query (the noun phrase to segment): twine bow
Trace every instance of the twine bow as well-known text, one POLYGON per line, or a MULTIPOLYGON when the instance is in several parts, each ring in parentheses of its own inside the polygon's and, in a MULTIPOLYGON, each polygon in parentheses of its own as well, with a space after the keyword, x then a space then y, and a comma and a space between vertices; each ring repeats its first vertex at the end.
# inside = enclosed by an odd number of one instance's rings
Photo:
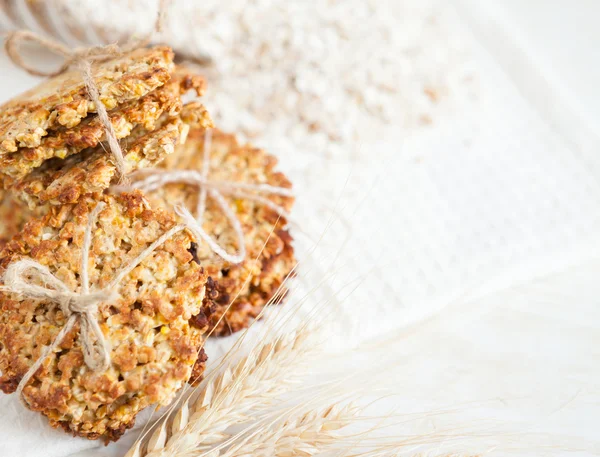
POLYGON ((73 291, 61 280, 51 273, 47 267, 31 259, 22 259, 9 265, 3 277, 4 285, 0 287, 0 291, 18 294, 23 297, 48 301, 58 304, 67 320, 65 324, 49 346, 44 348, 41 355, 21 379, 16 391, 19 397, 23 401, 22 392, 24 387, 45 361, 59 346, 66 336, 78 321, 80 325, 80 339, 85 364, 93 371, 106 370, 110 365, 110 344, 105 338, 97 320, 98 308, 101 303, 119 298, 118 288, 124 277, 128 274, 159 246, 185 227, 181 225, 177 225, 165 233, 117 273, 114 279, 104 288, 98 291, 90 291, 88 265, 92 234, 98 215, 106 205, 100 201, 90 214, 85 230, 80 270, 81 288, 79 292, 73 291))
POLYGON ((199 187, 199 195, 195 218, 189 209, 181 205, 174 206, 175 211, 182 219, 186 227, 195 235, 197 239, 206 242, 210 249, 226 261, 233 264, 241 263, 246 257, 246 246, 244 233, 240 222, 223 196, 227 195, 257 202, 272 209, 281 217, 289 219, 289 215, 285 208, 258 194, 264 194, 293 197, 291 189, 264 184, 253 184, 209 179, 210 161, 210 153, 212 142, 212 130, 206 130, 205 139, 202 171, 190 170, 171 170, 167 171, 151 170, 145 170, 141 173, 149 174, 146 178, 131 181, 130 187, 139 189, 145 192, 150 192, 171 183, 183 183, 199 187), (202 225, 208 195, 215 201, 229 222, 235 233, 238 245, 238 252, 231 254, 203 229, 202 225))
POLYGON ((77 67, 82 74, 83 80, 87 91, 96 108, 98 116, 104 128, 107 141, 120 179, 124 178, 126 174, 126 165, 122 151, 106 109, 100 98, 98 88, 93 77, 91 63, 100 62, 121 56, 126 53, 149 44, 153 34, 162 32, 166 15, 166 7, 169 0, 160 0, 157 16, 154 28, 150 35, 130 42, 120 46, 116 44, 71 49, 58 41, 27 30, 21 30, 10 32, 6 35, 5 46, 6 53, 13 63, 30 74, 36 76, 54 77, 64 73, 72 67, 77 67), (49 51, 64 58, 64 62, 56 71, 43 71, 27 63, 21 53, 21 45, 27 42, 32 42, 49 51))

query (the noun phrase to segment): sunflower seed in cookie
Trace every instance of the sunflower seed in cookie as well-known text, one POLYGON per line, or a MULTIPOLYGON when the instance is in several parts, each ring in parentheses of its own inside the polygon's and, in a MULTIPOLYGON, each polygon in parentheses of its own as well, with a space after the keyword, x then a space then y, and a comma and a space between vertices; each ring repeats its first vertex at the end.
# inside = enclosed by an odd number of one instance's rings
MULTIPOLYGON (((209 322, 216 335, 225 335, 247 327, 252 320, 257 317, 266 303, 273 299, 278 300, 284 295, 284 282, 295 266, 295 260, 291 237, 285 227, 286 221, 276 210, 258 202, 242 198, 225 197, 231 209, 239 220, 243 229, 247 251, 246 259, 239 264, 231 264, 223 260, 204 243, 196 239, 193 251, 195 258, 216 282, 218 295, 215 299, 217 306, 209 322)), ((232 135, 213 130, 210 151, 210 180, 252 184, 266 184, 278 187, 291 188, 291 183, 283 174, 275 170, 277 159, 266 152, 248 145, 240 145, 232 135)), ((187 142, 166 159, 161 168, 202 171, 205 142, 205 130, 191 129, 187 142)), ((169 208, 182 203, 193 215, 198 204, 199 190, 197 186, 181 183, 171 183, 146 194, 153 206, 169 208)), ((231 254, 239 249, 234 231, 226 216, 213 199, 209 198, 203 220, 203 229, 231 254)), ((289 211, 293 204, 293 197, 270 195, 265 198, 289 211)))
MULTIPOLYGON (((195 263, 189 251, 192 241, 189 232, 182 230, 175 233, 123 277, 114 288, 116 296, 99 303, 96 319, 109 348, 109 368, 93 371, 84 360, 80 318, 22 389, 22 398, 29 408, 46 416, 52 426, 89 439, 116 440, 133 425, 137 414, 148 405, 169 403, 179 389, 188 381, 202 345, 206 328, 198 325, 198 320, 190 321, 191 316, 206 313, 205 288, 208 278, 202 267, 195 263)), ((141 192, 116 195, 86 195, 77 204, 52 207, 46 216, 28 222, 22 231, 6 244, 0 255, 0 275, 14 262, 29 258, 42 265, 71 291, 82 294, 81 264, 84 235, 91 213, 100 202, 104 204, 93 226, 88 265, 90 291, 100 291, 109 286, 118 274, 155 241, 178 223, 168 211, 152 210, 141 192)), ((65 325, 67 318, 63 307, 49 299, 27 298, 23 295, 5 291, 0 294, 0 388, 6 393, 13 393, 25 375, 65 325)), ((30 281, 42 287, 49 287, 32 277, 30 281)))
MULTIPOLYGON (((3 186, 31 207, 47 203, 56 204, 74 203, 84 194, 101 191, 108 188, 112 182, 118 179, 116 166, 111 156, 101 145, 64 159, 55 158, 47 161, 41 166, 21 180, 11 182, 6 178, 3 186)), ((196 102, 185 105, 179 116, 171 118, 165 115, 158 121, 155 130, 149 131, 142 127, 135 128, 130 135, 121 142, 127 173, 137 169, 153 167, 174 151, 177 144, 185 142, 190 125, 186 121, 192 119, 198 125, 206 127, 212 126, 212 122, 203 106, 196 102)))
MULTIPOLYGON (((101 142, 105 141, 105 129, 100 120, 97 116, 88 116, 81 123, 71 128, 62 127, 54 131, 50 131, 47 136, 42 138, 39 146, 28 148, 19 148, 16 152, 0 156, 0 173, 14 179, 21 179, 47 160, 56 157, 64 159, 85 149, 95 147, 101 142)), ((169 82, 139 99, 124 103, 108 113, 117 139, 122 139, 130 135, 134 127, 141 126, 147 130, 153 130, 158 119, 165 113, 172 117, 180 113, 182 107, 181 96, 191 88, 195 89, 197 94, 201 96, 204 86, 204 80, 200 77, 179 73, 175 73, 169 82)))
MULTIPOLYGON (((39 147, 42 138, 47 135, 49 130, 63 126, 69 128, 76 126, 91 113, 97 112, 86 89, 81 72, 77 70, 70 70, 58 76, 46 80, 31 90, 0 106, 0 154, 16 152, 19 147, 39 147)), ((94 64, 92 69, 94 80, 99 91, 100 99, 107 110, 112 110, 120 104, 137 99, 166 83, 170 78, 170 73, 173 67, 173 53, 168 47, 159 46, 151 48, 141 48, 107 61, 94 64)))

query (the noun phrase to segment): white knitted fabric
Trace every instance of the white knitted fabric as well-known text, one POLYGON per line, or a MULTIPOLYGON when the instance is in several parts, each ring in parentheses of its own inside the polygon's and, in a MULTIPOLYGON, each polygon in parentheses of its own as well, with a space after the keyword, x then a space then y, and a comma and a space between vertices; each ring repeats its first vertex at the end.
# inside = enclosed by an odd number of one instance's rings
MULTIPOLYGON (((375 140, 361 141, 339 156, 291 146, 287 138, 256 138, 254 142, 280 157, 281 169, 289 175, 297 195, 294 218, 303 222, 303 233, 295 232, 301 266, 295 288, 308 291, 325 275, 336 272, 327 285, 312 292, 312 301, 337 299, 341 311, 332 317, 334 327, 328 342, 331 350, 363 345, 374 338, 398 330, 436 313, 447 305, 472 299, 558 271, 593 256, 600 246, 600 160, 593 154, 584 154, 546 122, 541 112, 526 99, 493 58, 467 31, 461 31, 461 21, 450 14, 455 32, 472 45, 471 61, 475 97, 452 99, 452 110, 425 127, 388 128, 375 140), (318 239, 318 249, 310 251, 318 239), (359 281, 360 285, 346 296, 359 281)), ((100 446, 50 431, 42 418, 21 409, 15 397, 0 397, 0 431, 13 439, 0 442, 0 455, 65 456, 82 449, 100 446)), ((2 98, 8 98, 29 83, 18 80, 22 74, 2 63, 16 83, 2 85, 2 98)), ((481 328, 490 328, 504 316, 500 311, 480 319, 481 328)), ((125 449, 125 443, 101 449, 102 455, 116 456, 125 449)), ((214 358, 228 342, 211 342, 206 352, 214 358)), ((439 364, 429 366, 429 383, 443 374, 439 364)), ((423 369, 418 358, 409 359, 411 369, 423 369)), ((496 331, 510 339, 507 322, 496 331)), ((483 364, 489 358, 470 356, 471 362, 483 364)), ((445 386, 430 384, 427 392, 442 390, 445 386)), ((456 340, 447 346, 466 351, 456 340)), ((548 326, 543 332, 558 331, 559 326, 548 326)), ((490 388, 481 395, 494 396, 497 392, 490 388)), ((486 340, 490 354, 497 350, 486 340)), ((419 392, 416 381, 412 392, 419 392)), ((437 337, 433 330, 427 336, 437 337)))

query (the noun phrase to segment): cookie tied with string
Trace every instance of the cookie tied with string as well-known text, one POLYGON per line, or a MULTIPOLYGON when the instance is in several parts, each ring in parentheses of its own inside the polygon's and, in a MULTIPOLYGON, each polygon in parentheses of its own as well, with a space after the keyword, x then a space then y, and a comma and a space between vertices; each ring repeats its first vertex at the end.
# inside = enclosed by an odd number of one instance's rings
POLYGON ((138 191, 119 195, 87 194, 75 204, 51 207, 44 217, 32 220, 0 251, 0 272, 2 279, 0 303, 0 388, 6 393, 17 392, 27 407, 46 416, 52 425, 79 436, 95 439, 117 440, 133 423, 138 412, 151 404, 166 405, 190 377, 207 329, 195 315, 209 315, 211 306, 205 293, 209 275, 194 259, 190 252, 192 241, 190 233, 178 224, 171 212, 152 210, 142 194, 138 191))
MULTIPOLYGON (((218 294, 215 300, 216 306, 209 323, 215 335, 227 335, 247 327, 269 301, 280 302, 285 296, 285 281, 292 272, 296 263, 291 237, 286 227, 287 222, 283 213, 290 211, 294 200, 290 193, 291 184, 284 174, 275 170, 277 162, 275 157, 249 145, 240 145, 233 135, 214 130, 191 129, 186 143, 180 147, 160 165, 162 170, 153 176, 152 170, 148 170, 150 183, 154 177, 160 178, 162 172, 181 171, 188 173, 202 173, 205 148, 208 148, 209 171, 206 178, 216 183, 223 182, 254 186, 262 185, 289 191, 276 194, 264 195, 248 189, 243 191, 246 195, 223 192, 225 205, 229 208, 235 221, 239 222, 243 236, 245 252, 241 261, 227 261, 202 239, 195 238, 194 251, 195 260, 203 265, 210 277, 216 281, 218 294), (211 135, 211 141, 207 141, 207 135, 211 135)), ((180 205, 188 209, 191 216, 196 217, 200 196, 200 186, 184 177, 161 186, 150 185, 148 189, 144 185, 144 174, 140 172, 140 179, 134 176, 133 186, 141 185, 153 206, 172 209, 180 205)), ((209 195, 206 200, 206 206, 201 218, 201 225, 206 234, 214 239, 218 248, 232 255, 241 251, 234 225, 217 200, 209 195)))
MULTIPOLYGON (((71 127, 64 126, 51 130, 40 141, 39 145, 34 147, 19 147, 16 152, 0 155, 0 173, 11 180, 22 179, 46 161, 56 157, 62 159, 78 153, 86 149, 95 147, 102 142, 106 142, 105 128, 97 115, 89 115, 75 126, 71 127)), ((182 108, 181 96, 189 90, 194 90, 198 96, 203 95, 205 88, 205 82, 203 78, 176 69, 167 83, 140 98, 119 105, 108 113, 117 141, 129 136, 135 128, 142 127, 149 131, 154 130, 159 120, 163 114, 173 117, 178 115, 182 108)))

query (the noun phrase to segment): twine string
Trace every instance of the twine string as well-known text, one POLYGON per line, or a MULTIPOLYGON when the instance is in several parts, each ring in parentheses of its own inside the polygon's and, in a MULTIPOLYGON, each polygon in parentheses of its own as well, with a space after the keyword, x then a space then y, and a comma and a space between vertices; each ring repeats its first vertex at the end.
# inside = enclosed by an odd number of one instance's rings
POLYGON ((80 325, 79 337, 86 366, 95 371, 106 370, 110 365, 111 346, 105 338, 98 322, 97 316, 100 303, 119 299, 118 287, 123 279, 162 244, 178 232, 186 228, 182 225, 174 226, 133 259, 116 274, 114 279, 103 289, 90 292, 89 279, 89 256, 93 231, 99 214, 107 205, 100 201, 89 215, 84 235, 80 271, 81 286, 79 292, 72 291, 64 282, 51 273, 47 267, 31 259, 23 259, 10 264, 7 268, 3 277, 4 285, 0 287, 1 292, 14 293, 26 298, 49 301, 58 304, 67 321, 50 345, 44 348, 40 356, 21 379, 16 391, 22 402, 26 404, 22 394, 24 388, 44 362, 60 345, 66 336, 78 321, 80 325))
POLYGON ((156 19, 153 30, 146 36, 139 39, 134 39, 120 46, 116 43, 105 45, 71 49, 55 39, 49 38, 28 30, 21 30, 10 32, 6 35, 5 46, 6 54, 14 64, 34 76, 54 77, 62 74, 73 67, 78 68, 82 75, 86 90, 95 107, 99 119, 104 129, 107 142, 115 164, 120 181, 125 180, 126 170, 126 164, 123 153, 105 106, 101 101, 99 91, 92 73, 92 63, 104 61, 119 57, 135 49, 148 45, 155 34, 162 33, 166 19, 166 15, 168 0, 160 0, 156 19), (23 57, 20 46, 28 42, 33 43, 59 56, 64 58, 64 62, 56 71, 44 71, 27 63, 23 57))
POLYGON ((202 171, 192 170, 139 170, 135 175, 145 175, 137 181, 134 177, 129 187, 118 186, 115 190, 126 190, 130 188, 135 188, 145 192, 150 192, 174 183, 181 183, 198 187, 199 191, 195 217, 184 205, 175 205, 174 210, 181 218, 185 226, 195 235, 196 239, 204 241, 212 251, 229 263, 236 264, 243 262, 247 254, 244 232, 240 221, 225 199, 226 195, 257 202, 275 211, 279 216, 289 220, 290 216, 284 207, 259 194, 274 195, 288 197, 294 196, 290 189, 266 184, 254 184, 220 180, 213 180, 209 179, 212 134, 209 129, 205 137, 202 171), (234 253, 230 253, 202 227, 208 197, 212 198, 231 225, 237 241, 238 251, 234 253))
POLYGON ((126 176, 126 165, 123 153, 107 111, 104 105, 101 101, 97 86, 94 81, 92 73, 91 64, 89 60, 82 60, 79 64, 83 77, 86 89, 96 108, 98 117, 104 128, 105 132, 105 136, 112 154, 117 171, 121 180, 126 176))

